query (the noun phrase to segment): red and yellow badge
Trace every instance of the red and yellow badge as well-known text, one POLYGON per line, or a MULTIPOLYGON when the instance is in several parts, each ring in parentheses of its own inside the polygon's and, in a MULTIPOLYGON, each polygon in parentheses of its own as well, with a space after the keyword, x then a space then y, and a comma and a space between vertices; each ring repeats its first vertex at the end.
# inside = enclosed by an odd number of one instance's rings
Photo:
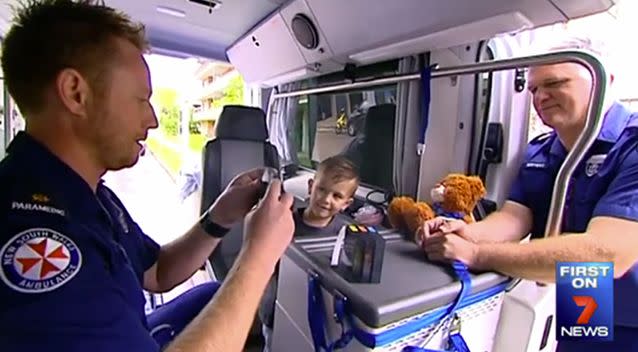
POLYGON ((17 234, 9 240, 0 250, 0 280, 10 288, 23 293, 40 293, 52 291, 69 282, 80 270, 82 263, 82 257, 79 249, 71 239, 63 234, 48 228, 32 228, 17 234))

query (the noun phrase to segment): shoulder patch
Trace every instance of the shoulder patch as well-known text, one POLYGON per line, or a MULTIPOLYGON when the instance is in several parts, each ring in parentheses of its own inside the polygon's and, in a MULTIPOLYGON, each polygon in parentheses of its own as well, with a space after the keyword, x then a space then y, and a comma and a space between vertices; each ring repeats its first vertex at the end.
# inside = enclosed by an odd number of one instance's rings
POLYGON ((10 239, 0 250, 0 278, 6 285, 15 290, 24 293, 41 293, 55 290, 68 282, 78 273, 82 263, 82 257, 79 249, 71 239, 60 233, 47 228, 32 228, 19 233, 10 239))

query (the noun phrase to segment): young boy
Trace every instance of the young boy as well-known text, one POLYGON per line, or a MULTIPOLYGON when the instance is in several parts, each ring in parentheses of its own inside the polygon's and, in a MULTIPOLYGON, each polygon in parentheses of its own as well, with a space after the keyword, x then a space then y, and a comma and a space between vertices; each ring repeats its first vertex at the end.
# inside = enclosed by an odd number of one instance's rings
MULTIPOLYGON (((359 177, 356 166, 344 156, 332 156, 322 161, 317 167, 314 179, 308 181, 309 202, 307 207, 296 210, 293 215, 295 223, 295 236, 337 235, 338 232, 345 223, 337 219, 336 215, 347 208, 353 201, 354 194, 359 184, 359 177)), ((277 286, 277 270, 265 290, 259 309, 259 316, 263 324, 262 329, 265 342, 264 352, 270 351, 277 286)))

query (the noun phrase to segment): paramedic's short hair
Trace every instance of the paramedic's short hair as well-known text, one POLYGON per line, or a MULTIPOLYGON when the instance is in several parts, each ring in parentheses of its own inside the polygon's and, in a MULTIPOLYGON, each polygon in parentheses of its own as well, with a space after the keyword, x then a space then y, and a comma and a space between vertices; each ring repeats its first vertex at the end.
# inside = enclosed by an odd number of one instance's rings
MULTIPOLYGON (((341 155, 336 155, 327 158, 318 164, 316 174, 323 176, 328 177, 335 183, 343 181, 355 180, 356 185, 357 187, 360 179, 358 169, 356 165, 346 157, 341 155)), ((356 187, 354 187, 353 194, 356 189, 356 187)))
POLYGON ((527 52, 527 55, 535 55, 554 52, 574 50, 586 52, 598 58, 606 67, 610 64, 609 59, 610 50, 609 49, 607 43, 597 38, 580 36, 567 33, 562 34, 558 33, 550 35, 534 41, 527 52))
POLYGON ((547 48, 549 52, 553 52, 563 50, 579 50, 584 51, 601 58, 605 56, 605 52, 604 43, 591 38, 572 36, 568 36, 564 37, 561 37, 557 40, 550 42, 547 48))
POLYGON ((127 16, 105 5, 100 0, 24 0, 16 8, 12 26, 4 39, 2 49, 2 67, 8 89, 21 111, 26 114, 39 112, 45 106, 44 95, 46 87, 52 84, 62 69, 71 68, 78 70, 87 80, 96 93, 102 93, 107 83, 104 77, 109 65, 114 61, 114 38, 120 38, 129 41, 141 50, 147 49, 143 26, 132 22, 127 16))
POLYGON ((560 51, 573 50, 584 51, 596 57, 603 65, 608 76, 617 69, 614 54, 614 48, 610 42, 611 39, 603 40, 595 36, 586 36, 576 35, 569 32, 565 33, 559 33, 537 40, 530 46, 529 55, 535 55, 560 51))

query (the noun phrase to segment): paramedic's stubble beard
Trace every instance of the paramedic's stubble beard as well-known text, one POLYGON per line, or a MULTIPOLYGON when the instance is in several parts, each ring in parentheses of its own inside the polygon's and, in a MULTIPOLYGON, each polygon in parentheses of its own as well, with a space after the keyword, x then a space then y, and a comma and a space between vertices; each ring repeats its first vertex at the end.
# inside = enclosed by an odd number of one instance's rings
POLYGON ((111 111, 107 106, 105 97, 98 97, 91 106, 91 119, 88 127, 89 131, 89 137, 93 142, 95 153, 95 157, 99 167, 103 168, 104 171, 114 171, 133 166, 138 160, 140 149, 134 137, 127 138, 129 133, 126 125, 119 126, 111 111))

